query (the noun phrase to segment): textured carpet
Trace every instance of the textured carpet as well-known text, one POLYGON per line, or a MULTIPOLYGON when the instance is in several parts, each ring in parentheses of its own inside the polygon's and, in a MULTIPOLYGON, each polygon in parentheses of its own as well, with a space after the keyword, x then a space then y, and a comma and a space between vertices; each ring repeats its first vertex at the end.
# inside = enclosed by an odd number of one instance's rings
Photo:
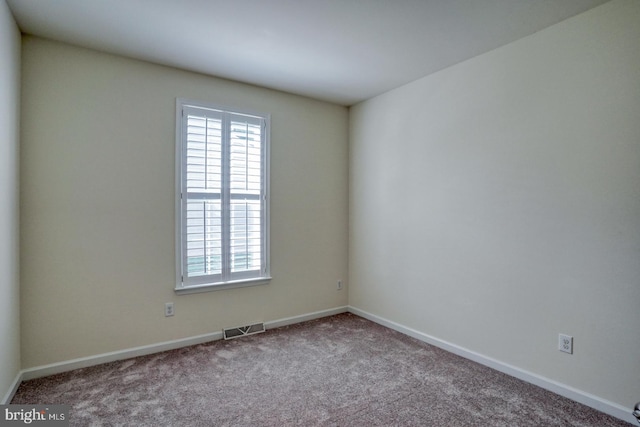
POLYGON ((71 426, 599 426, 629 426, 629 424, 542 389, 421 342, 351 314, 343 314, 269 331, 265 333, 229 341, 219 341, 97 366, 24 382, 19 388, 12 404, 70 404, 71 426))

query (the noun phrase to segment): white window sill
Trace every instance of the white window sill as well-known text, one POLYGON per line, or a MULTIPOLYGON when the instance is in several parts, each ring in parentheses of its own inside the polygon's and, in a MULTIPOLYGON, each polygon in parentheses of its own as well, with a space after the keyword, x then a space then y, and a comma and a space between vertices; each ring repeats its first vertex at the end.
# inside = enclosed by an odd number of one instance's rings
POLYGON ((246 279, 219 283, 196 285, 184 287, 175 287, 175 293, 179 295, 197 293, 208 292, 220 290, 237 288, 264 285, 270 283, 271 277, 262 277, 258 278, 246 279))

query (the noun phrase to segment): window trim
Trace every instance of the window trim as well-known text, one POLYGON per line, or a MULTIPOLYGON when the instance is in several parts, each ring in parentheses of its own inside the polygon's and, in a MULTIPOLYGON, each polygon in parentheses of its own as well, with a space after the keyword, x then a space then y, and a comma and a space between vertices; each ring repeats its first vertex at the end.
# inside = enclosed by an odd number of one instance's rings
POLYGON ((175 161, 175 246, 176 274, 174 291, 178 294, 187 294, 268 284, 271 280, 270 267, 270 137, 270 114, 183 98, 176 98, 176 126, 175 161), (264 193, 264 210, 263 214, 264 224, 263 230, 264 250, 264 271, 261 276, 237 279, 221 282, 197 284, 186 286, 183 280, 183 220, 182 188, 185 170, 184 169, 183 152, 185 141, 183 140, 185 124, 183 120, 183 113, 184 107, 192 107, 216 110, 228 113, 234 113, 259 117, 265 120, 264 139, 264 193))

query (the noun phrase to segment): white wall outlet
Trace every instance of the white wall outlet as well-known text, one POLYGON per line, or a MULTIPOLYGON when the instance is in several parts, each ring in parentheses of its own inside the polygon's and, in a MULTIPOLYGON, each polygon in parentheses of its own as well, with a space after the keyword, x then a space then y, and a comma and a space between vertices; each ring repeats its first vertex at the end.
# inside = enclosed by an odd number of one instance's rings
POLYGON ((337 280, 337 290, 342 290, 343 286, 342 280, 337 280))
POLYGON ((173 302, 170 302, 165 304, 165 317, 175 316, 174 315, 174 306, 173 302))
POLYGON ((566 353, 571 354, 573 353, 573 337, 568 335, 563 334, 559 334, 558 339, 558 350, 566 353))

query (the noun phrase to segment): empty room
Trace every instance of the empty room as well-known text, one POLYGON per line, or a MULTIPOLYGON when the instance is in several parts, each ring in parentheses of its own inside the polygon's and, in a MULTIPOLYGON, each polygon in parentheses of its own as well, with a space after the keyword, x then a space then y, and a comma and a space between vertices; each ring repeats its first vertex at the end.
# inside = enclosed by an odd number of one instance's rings
POLYGON ((640 0, 262 0, 50 0, 0 0, 0 388, 1 424, 197 426, 406 426, 608 426, 639 425, 640 387, 640 0))

